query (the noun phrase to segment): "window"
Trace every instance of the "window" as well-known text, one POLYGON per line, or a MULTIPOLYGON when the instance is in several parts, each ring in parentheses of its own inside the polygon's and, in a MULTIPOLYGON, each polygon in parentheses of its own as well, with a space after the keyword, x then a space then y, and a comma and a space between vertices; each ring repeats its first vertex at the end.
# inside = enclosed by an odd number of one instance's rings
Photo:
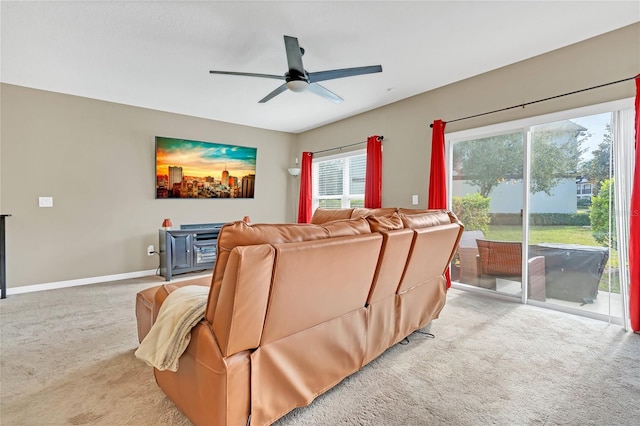
POLYGON ((366 151, 359 150, 328 157, 324 157, 313 161, 313 208, 345 208, 364 207, 365 176, 366 166, 366 151))

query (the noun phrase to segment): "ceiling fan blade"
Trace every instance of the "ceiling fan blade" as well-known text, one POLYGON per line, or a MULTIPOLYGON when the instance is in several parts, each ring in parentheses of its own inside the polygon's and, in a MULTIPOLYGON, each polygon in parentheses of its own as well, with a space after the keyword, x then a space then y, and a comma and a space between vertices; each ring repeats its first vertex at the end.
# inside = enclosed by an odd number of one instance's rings
POLYGON ((367 66, 351 68, 339 69, 316 72, 309 73, 309 81, 312 82, 324 81, 334 79, 360 75, 374 73, 382 72, 382 68, 381 65, 376 65, 374 66, 367 66))
POLYGON ((212 70, 211 69, 210 74, 221 74, 228 75, 245 76, 265 78, 284 80, 286 78, 282 75, 263 74, 255 73, 234 72, 226 71, 216 71, 212 70))
POLYGON ((289 70, 294 70, 298 71, 301 76, 305 74, 303 65, 302 60, 302 55, 297 38, 284 35, 284 39, 287 59, 289 70))
POLYGON ((309 91, 335 103, 341 103, 344 99, 322 86, 316 83, 312 83, 307 86, 309 91))
POLYGON ((287 88, 286 84, 283 84, 277 88, 270 93, 258 102, 259 103, 265 103, 279 94, 287 90, 287 88))

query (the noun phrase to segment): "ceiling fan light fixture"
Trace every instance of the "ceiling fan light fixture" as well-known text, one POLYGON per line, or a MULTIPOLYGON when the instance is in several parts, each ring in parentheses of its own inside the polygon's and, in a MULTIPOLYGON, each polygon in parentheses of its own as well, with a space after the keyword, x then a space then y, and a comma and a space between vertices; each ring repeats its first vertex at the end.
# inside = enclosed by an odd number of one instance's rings
POLYGON ((292 80, 286 82, 286 85, 288 89, 294 92, 302 92, 306 90, 309 84, 307 81, 301 80, 292 80))

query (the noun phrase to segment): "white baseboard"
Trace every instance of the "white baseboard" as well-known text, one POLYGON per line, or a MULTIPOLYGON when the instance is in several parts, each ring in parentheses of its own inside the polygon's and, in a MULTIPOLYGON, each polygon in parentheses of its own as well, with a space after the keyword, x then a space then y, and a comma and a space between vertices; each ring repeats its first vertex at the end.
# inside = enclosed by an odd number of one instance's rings
POLYGON ((149 276, 156 275, 157 268, 152 270, 140 271, 135 272, 118 274, 86 278, 55 282, 31 285, 17 287, 11 288, 7 288, 7 295, 11 295, 27 293, 48 290, 77 286, 94 284, 127 279, 144 277, 149 276))

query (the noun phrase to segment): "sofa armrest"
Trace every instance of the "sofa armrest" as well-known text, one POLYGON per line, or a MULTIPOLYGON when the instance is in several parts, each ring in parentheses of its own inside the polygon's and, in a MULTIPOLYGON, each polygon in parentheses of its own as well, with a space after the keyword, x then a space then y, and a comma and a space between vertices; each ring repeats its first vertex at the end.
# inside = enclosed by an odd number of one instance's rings
POLYGON ((138 341, 141 342, 146 336, 150 330, 153 324, 153 308, 155 293, 160 286, 154 286, 156 287, 147 288, 137 293, 135 310, 138 336, 138 341))
POLYGON ((250 412, 250 382, 251 378, 250 351, 244 351, 227 358, 223 356, 215 336, 212 331, 209 323, 203 320, 191 330, 191 341, 180 358, 178 371, 174 372, 167 370, 161 371, 154 368, 154 375, 159 386, 177 407, 196 425, 246 425, 250 412))
POLYGON ((191 285, 210 286, 211 282, 211 276, 207 276, 198 279, 192 280, 183 281, 181 282, 164 284, 158 287, 158 288, 154 295, 153 309, 152 320, 154 324, 157 318, 160 308, 166 299, 169 294, 179 288, 191 285))

